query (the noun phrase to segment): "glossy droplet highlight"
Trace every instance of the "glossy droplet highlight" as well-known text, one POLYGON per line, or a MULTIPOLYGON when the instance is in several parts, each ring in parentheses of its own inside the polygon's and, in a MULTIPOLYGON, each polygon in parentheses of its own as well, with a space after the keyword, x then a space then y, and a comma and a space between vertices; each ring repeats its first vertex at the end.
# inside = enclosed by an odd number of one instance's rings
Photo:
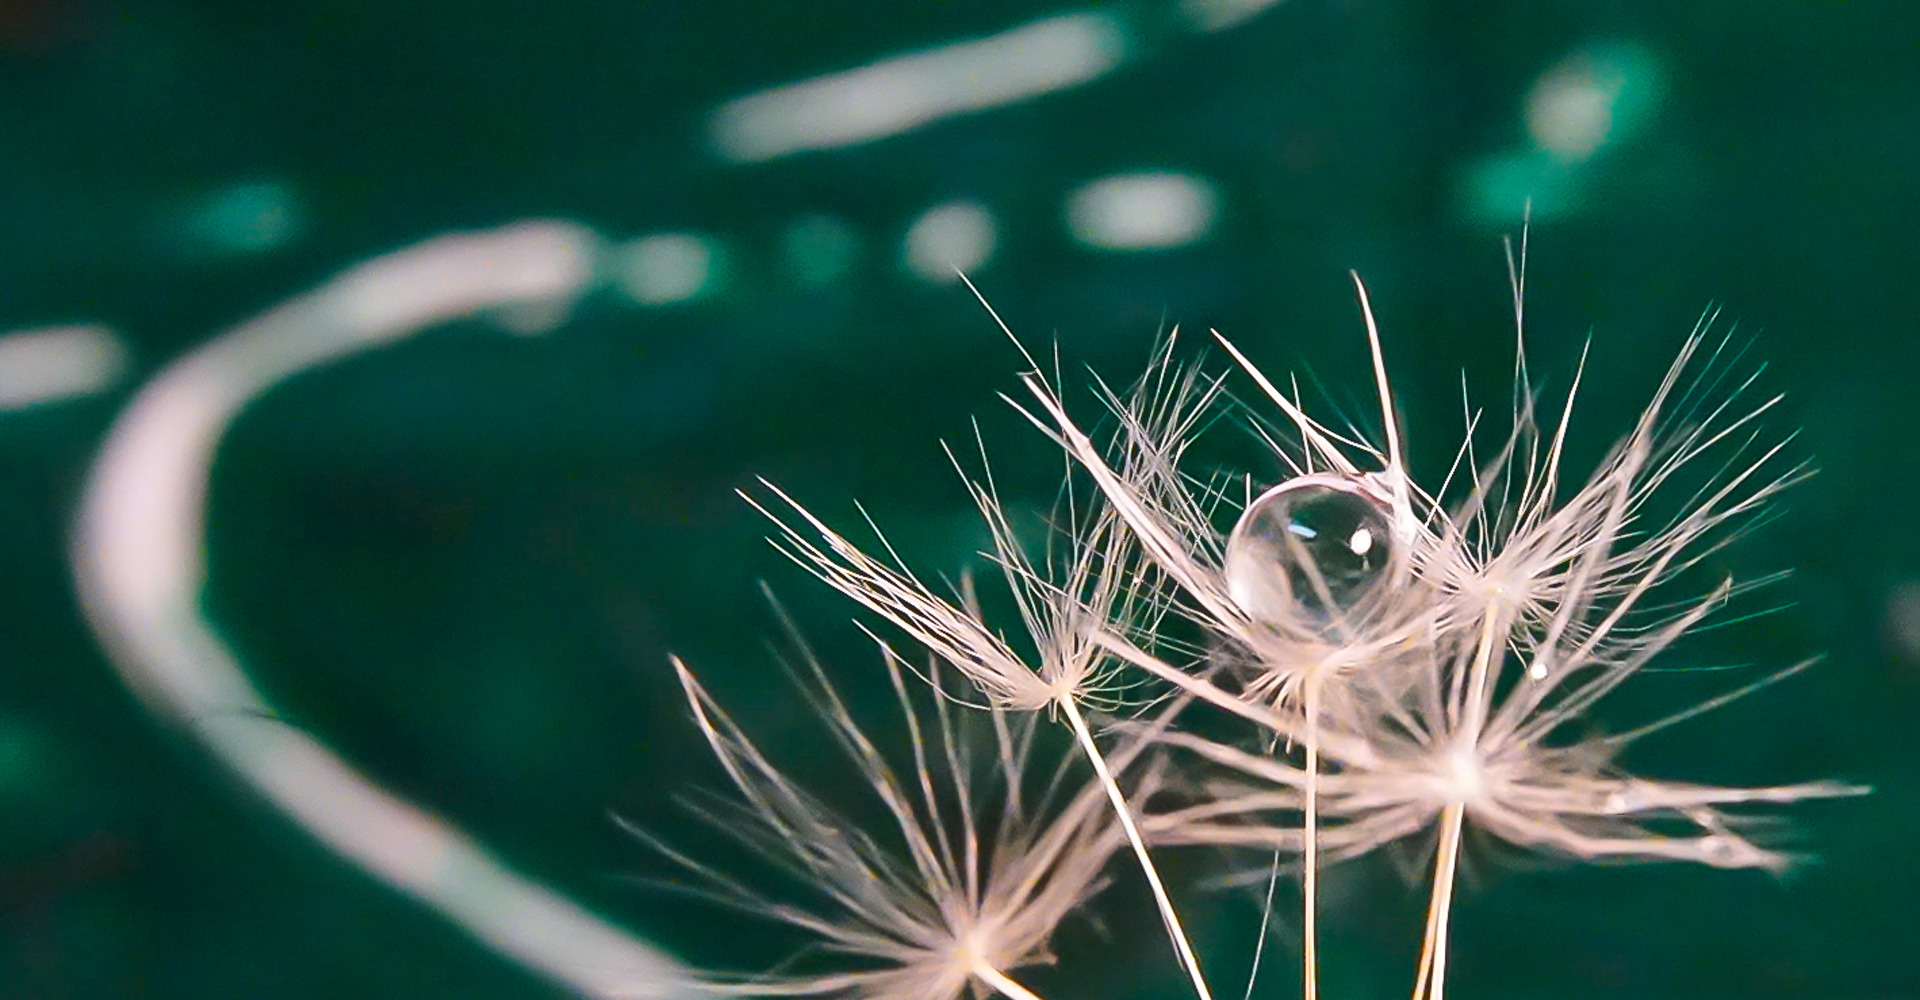
POLYGON ((1391 556, 1391 527, 1385 506, 1347 479, 1315 475, 1286 482, 1259 496, 1244 512, 1229 537, 1224 564, 1229 590, 1235 601, 1255 619, 1271 623, 1324 624, 1359 609, 1386 579, 1391 556))

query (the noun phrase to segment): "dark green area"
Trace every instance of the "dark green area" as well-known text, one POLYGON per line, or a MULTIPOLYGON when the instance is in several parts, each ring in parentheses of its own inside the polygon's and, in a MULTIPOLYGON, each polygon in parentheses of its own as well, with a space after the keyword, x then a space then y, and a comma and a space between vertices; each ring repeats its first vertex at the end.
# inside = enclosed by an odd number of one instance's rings
MULTIPOLYGON (((1013 503, 1037 510, 1051 499, 1058 459, 1002 402, 1020 361, 965 290, 921 282, 898 263, 901 234, 928 207, 965 197, 995 213, 999 249, 973 276, 1014 328, 1124 383, 1164 323, 1225 332, 1271 371, 1310 373, 1333 410, 1376 427, 1349 268, 1368 279, 1419 468, 1443 470, 1459 435, 1461 370, 1476 398, 1504 406, 1513 329, 1500 241, 1534 194, 1529 313, 1534 370, 1563 387, 1588 337, 1594 346, 1571 449, 1587 462, 1623 432, 1701 311, 1718 303, 1788 400, 1767 422, 1822 471, 1782 500, 1776 519, 1716 564, 1743 575, 1793 569, 1761 602, 1790 605, 1690 646, 1705 661, 1780 664, 1825 651, 1823 666, 1642 748, 1632 763, 1657 776, 1750 783, 1836 776, 1877 786, 1874 797, 1797 809, 1798 842, 1822 860, 1784 878, 1679 868, 1566 869, 1479 849, 1457 919, 1454 997, 1885 998, 1918 995, 1920 653, 1895 641, 1889 602, 1920 578, 1920 252, 1920 8, 1903 2, 1454 2, 1291 0, 1218 35, 1186 31, 1174 0, 1100 4, 1136 41, 1124 66, 1088 85, 860 146, 746 166, 723 163, 706 143, 705 116, 728 97, 927 45, 1000 31, 1073 5, 877 0, 521 3, 12 0, 0 4, 0 329, 95 320, 119 329, 137 357, 131 382, 114 396, 0 415, 0 998, 547 997, 557 993, 324 852, 137 705, 81 622, 65 564, 66 528, 92 449, 135 383, 220 330, 364 258, 437 233, 536 216, 575 219, 616 240, 659 230, 709 233, 727 253, 726 284, 698 303, 641 309, 602 293, 550 337, 522 341, 451 330, 295 379, 248 413, 225 444, 211 497, 211 610, 289 720, 595 910, 708 962, 777 958, 732 920, 629 883, 663 869, 608 816, 692 836, 673 797, 716 782, 664 659, 682 653, 773 752, 827 786, 841 776, 763 643, 777 631, 756 584, 767 579, 868 708, 885 711, 877 662, 841 602, 766 547, 766 525, 732 492, 765 475, 844 525, 861 501, 917 565, 955 573, 983 541, 938 441, 966 441, 978 415, 1013 503), (1109 253, 1074 243, 1061 205, 1086 180, 1142 168, 1188 172, 1212 183, 1221 215, 1207 240, 1163 253, 1109 253), (1526 96, 1554 66, 1583 52, 1625 73, 1613 141, 1577 167, 1524 158, 1526 96), (843 274, 809 285, 780 254, 782 234, 808 214, 837 218, 860 246, 843 274), (270 246, 235 245, 232 230, 277 223, 270 246)), ((1329 1000, 1404 996, 1412 981, 1421 895, 1382 859, 1330 874, 1323 959, 1329 1000)), ((1032 978, 1058 1000, 1182 996, 1144 897, 1123 877, 1105 929, 1066 934, 1063 971, 1032 978)), ((1223 995, 1236 996, 1258 911, 1223 894, 1188 904, 1223 995)), ((1650 675, 1632 696, 1651 706, 1698 697, 1699 676, 1650 675)), ((1260 996, 1298 995, 1284 927, 1260 996)), ((1176 859, 1174 875, 1204 876, 1213 858, 1176 859)))

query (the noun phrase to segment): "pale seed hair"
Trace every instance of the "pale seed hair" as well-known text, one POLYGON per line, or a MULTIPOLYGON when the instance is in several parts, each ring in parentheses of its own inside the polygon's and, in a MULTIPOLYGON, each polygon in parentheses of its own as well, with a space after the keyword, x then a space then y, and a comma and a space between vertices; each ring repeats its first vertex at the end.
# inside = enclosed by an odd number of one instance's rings
POLYGON ((841 998, 852 1000, 952 1000, 983 987, 1019 1000, 1032 997, 1012 976, 1018 969, 1053 961, 1048 945, 1060 923, 1104 887, 1107 861, 1123 841, 1108 814, 1101 788, 1068 781, 1060 754, 1037 792, 1029 769, 1048 754, 1034 742, 1037 718, 988 707, 989 726, 967 716, 956 720, 949 699, 933 698, 930 722, 909 692, 898 657, 883 647, 883 657, 911 740, 911 769, 904 778, 858 724, 815 661, 799 679, 850 764, 886 812, 889 830, 864 831, 790 779, 760 751, 679 659, 673 662, 696 722, 729 779, 734 794, 701 811, 716 831, 738 842, 809 890, 800 901, 770 896, 643 832, 638 834, 696 879, 697 893, 714 902, 801 932, 811 943, 789 963, 762 973, 705 973, 699 986, 705 991, 730 995, 841 998), (975 740, 983 727, 991 732, 992 759, 977 762, 975 740), (989 768, 986 782, 974 774, 980 762, 989 768))

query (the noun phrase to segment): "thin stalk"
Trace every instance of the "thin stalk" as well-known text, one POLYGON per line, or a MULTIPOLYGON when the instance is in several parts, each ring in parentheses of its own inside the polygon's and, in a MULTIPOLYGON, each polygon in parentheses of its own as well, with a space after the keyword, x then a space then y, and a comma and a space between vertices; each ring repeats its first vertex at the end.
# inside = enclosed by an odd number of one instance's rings
POLYGON ((1490 611, 1484 617, 1470 678, 1469 690, 1458 721, 1459 735, 1455 738, 1461 746, 1477 746, 1488 718, 1489 687, 1495 667, 1494 658, 1499 639, 1505 630, 1504 617, 1490 611))
MULTIPOLYGON (((1442 1000, 1445 986, 1449 920, 1467 803, 1464 797, 1452 801, 1441 811, 1440 838, 1421 960, 1412 1000, 1442 1000)), ((1485 706, 1503 623, 1491 612, 1485 617, 1470 676, 1466 702, 1461 708, 1456 744, 1464 749, 1476 746, 1486 721, 1485 706)))
POLYGON ((1123 796, 1077 706, 1070 698, 1061 698, 1059 704, 1112 804, 1118 819, 1147 880, 1180 961, 1190 977, 1199 1000, 1213 1000, 1204 979, 1196 956, 1123 796))
POLYGON ((1317 904, 1318 736, 1319 678, 1316 673, 1306 679, 1303 695, 1303 707, 1306 714, 1306 736, 1305 741, 1306 767, 1303 876, 1303 1000, 1317 1000, 1317 904))
POLYGON ((987 985, 1010 1000, 1041 1000, 1043 999, 984 960, 975 960, 970 968, 971 973, 987 985))
MULTIPOLYGON (((1276 848, 1271 858, 1260 925, 1243 1000, 1251 1000, 1263 958, 1271 918, 1281 859, 1281 851, 1276 848)), ((1278 736, 1269 737, 1267 749, 1269 755, 1275 753, 1279 744, 1278 736)))
POLYGON ((1272 855, 1261 920, 1252 961, 1243 1000, 1251 1000, 1262 961, 1271 918, 1274 896, 1278 879, 1281 853, 1277 848, 1272 855))
POLYGON ((1449 918, 1465 813, 1465 804, 1456 802, 1446 806, 1442 813, 1440 840, 1418 978, 1412 1000, 1443 1000, 1446 972, 1449 918))

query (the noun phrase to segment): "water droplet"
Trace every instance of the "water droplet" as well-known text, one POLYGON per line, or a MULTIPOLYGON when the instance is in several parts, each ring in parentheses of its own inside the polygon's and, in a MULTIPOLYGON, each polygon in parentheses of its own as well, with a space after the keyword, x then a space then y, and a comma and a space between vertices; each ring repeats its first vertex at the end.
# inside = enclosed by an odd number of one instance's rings
POLYGON ((1328 475, 1311 475, 1284 482, 1252 501, 1235 526, 1227 543, 1225 572, 1231 596, 1250 614, 1263 621, 1322 624, 1360 609, 1386 578, 1391 555, 1391 526, 1385 506, 1348 478, 1328 475))

